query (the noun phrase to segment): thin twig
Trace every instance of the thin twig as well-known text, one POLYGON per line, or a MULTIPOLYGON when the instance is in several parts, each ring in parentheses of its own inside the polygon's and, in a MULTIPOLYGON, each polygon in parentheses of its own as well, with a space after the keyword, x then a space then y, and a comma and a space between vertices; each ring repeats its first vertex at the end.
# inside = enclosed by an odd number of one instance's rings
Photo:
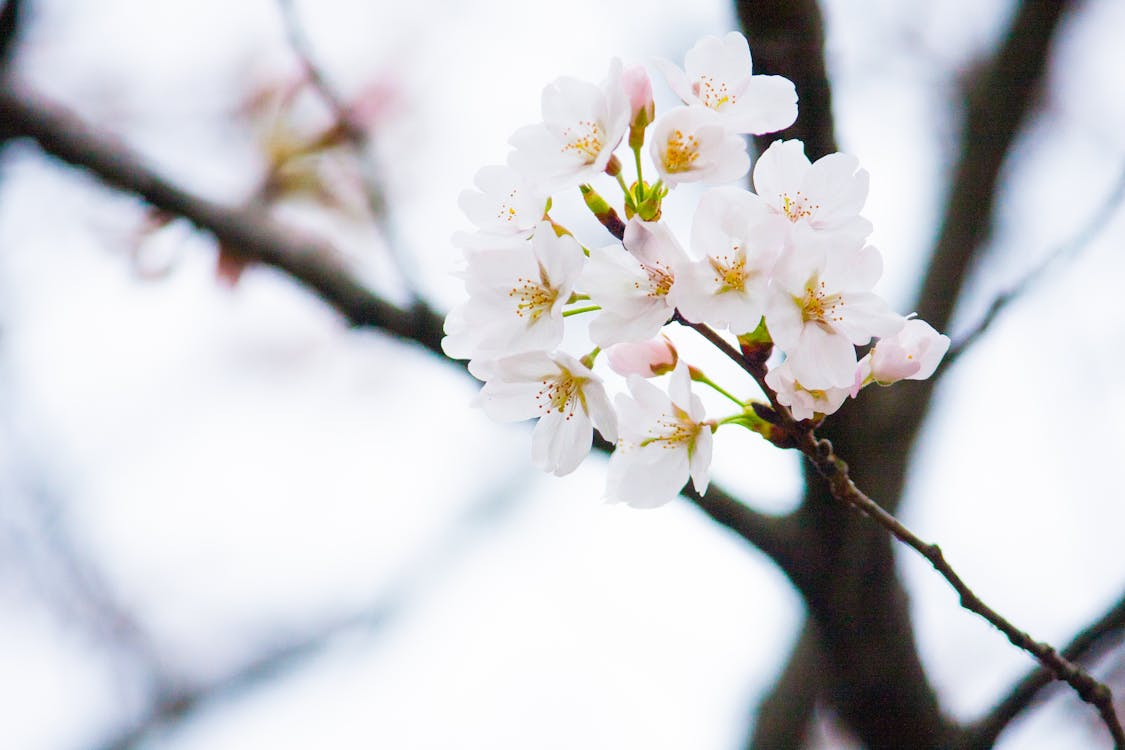
POLYGON ((829 441, 816 438, 810 429, 799 447, 829 483, 836 498, 852 505, 884 527, 898 539, 922 555, 959 595, 962 607, 982 617, 1004 634, 1013 645, 1028 652, 1058 679, 1067 682, 1083 700, 1096 708, 1119 749, 1125 750, 1125 732, 1115 712, 1111 690, 1046 643, 1037 641, 1014 625, 982 601, 963 581, 945 559, 940 547, 923 541, 859 489, 849 477, 846 463, 836 456, 829 441))
POLYGON ((1037 641, 1014 625, 985 603, 968 587, 946 560, 938 545, 925 542, 859 489, 850 477, 847 464, 836 455, 830 441, 816 437, 812 424, 795 421, 787 408, 779 404, 764 380, 764 366, 750 361, 708 326, 686 322, 677 315, 676 319, 694 329, 714 344, 756 380, 770 399, 795 447, 809 459, 828 484, 835 498, 854 507, 882 526, 901 542, 912 548, 930 562, 932 566, 958 593, 961 607, 982 617, 1005 635, 1012 644, 1034 656, 1055 678, 1067 682, 1083 700, 1096 708, 1120 750, 1125 750, 1125 732, 1115 712, 1111 690, 1046 643, 1037 641))
POLYGON ((978 341, 1007 307, 1027 292, 1055 264, 1068 256, 1073 258, 1090 246, 1104 228, 1125 199, 1125 170, 1123 170, 1108 195, 1079 230, 1067 241, 1058 246, 1007 290, 999 294, 990 304, 986 312, 950 349, 934 377, 939 377, 971 346, 978 341))
MULTIPOLYGON (((1039 696, 1044 688, 1055 680, 1055 675, 1044 666, 1039 666, 1016 683, 1009 692, 995 707, 968 729, 961 750, 985 750, 992 747, 1002 731, 1039 696)), ((1061 652, 1066 659, 1088 663, 1116 636, 1125 635, 1125 594, 1107 612, 1080 632, 1061 652)))

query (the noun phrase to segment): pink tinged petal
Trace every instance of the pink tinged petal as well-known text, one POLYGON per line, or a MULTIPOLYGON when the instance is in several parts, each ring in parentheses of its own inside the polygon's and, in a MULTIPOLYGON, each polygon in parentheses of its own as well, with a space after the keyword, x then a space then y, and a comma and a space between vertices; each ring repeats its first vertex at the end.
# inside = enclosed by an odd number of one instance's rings
POLYGON ((612 370, 621 376, 637 375, 644 378, 649 378, 673 369, 678 360, 677 350, 665 336, 659 338, 641 342, 616 344, 606 351, 607 359, 612 370))
POLYGON ((871 351, 859 360, 853 385, 850 391, 850 397, 856 398, 860 390, 868 384, 872 378, 872 369, 871 364, 872 360, 871 351))
POLYGON ((913 353, 908 353, 899 342, 892 337, 879 342, 875 347, 871 362, 873 378, 881 384, 890 384, 914 375, 920 370, 921 363, 914 359, 913 353))
POLYGON ((750 78, 743 87, 740 93, 738 102, 727 115, 731 127, 735 132, 759 135, 783 130, 793 124, 798 114, 797 103, 798 99, 794 84, 790 80, 780 76, 757 75, 750 78))
POLYGON ((662 222, 646 222, 635 216, 627 224, 623 241, 624 248, 642 263, 652 266, 659 265, 673 268, 688 257, 666 224, 662 222))
POLYGON ((686 104, 694 100, 694 96, 691 90, 691 82, 686 73, 677 65, 663 58, 653 59, 653 64, 660 71, 675 94, 686 104))
POLYGON ((918 319, 911 319, 906 321, 902 329, 892 337, 880 340, 871 352, 871 374, 874 380, 882 384, 889 384, 902 379, 922 380, 931 376, 949 348, 950 342, 948 337, 940 334, 927 323, 918 319))
POLYGON ((629 122, 636 122, 639 115, 646 116, 646 122, 650 122, 653 118, 654 106, 652 84, 647 72, 643 66, 637 65, 624 69, 621 74, 621 84, 629 103, 629 122))

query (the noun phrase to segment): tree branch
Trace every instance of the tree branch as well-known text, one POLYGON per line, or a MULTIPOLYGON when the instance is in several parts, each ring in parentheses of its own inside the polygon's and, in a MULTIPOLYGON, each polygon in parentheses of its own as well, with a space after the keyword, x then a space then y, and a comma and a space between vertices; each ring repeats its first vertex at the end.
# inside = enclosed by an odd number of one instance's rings
POLYGON ((985 603, 967 586, 946 560, 938 545, 924 542, 894 517, 861 491, 850 478, 846 463, 836 456, 830 441, 816 438, 810 429, 798 447, 808 457, 831 486, 833 494, 838 500, 848 503, 882 526, 896 538, 922 555, 959 595, 961 606, 983 618, 1004 634, 1012 644, 1034 656, 1053 678, 1067 682, 1082 700, 1096 707, 1118 748, 1125 748, 1125 732, 1116 714, 1110 689, 1046 643, 1037 641, 1014 625, 985 603))
POLYGON ((759 705, 749 744, 750 750, 800 750, 804 747, 812 725, 818 696, 823 685, 821 645, 814 620, 807 618, 787 663, 771 690, 759 705))
POLYGON ((6 68, 12 59, 19 34, 22 19, 25 10, 23 6, 25 0, 6 0, 0 13, 0 70, 6 68))
MULTIPOLYGON (((1056 679, 1055 673, 1041 664, 1014 685, 1007 695, 988 713, 967 730, 961 750, 985 750, 992 747, 1002 731, 1035 700, 1042 690, 1056 679)), ((1061 652, 1062 656, 1070 661, 1090 663, 1096 656, 1098 651, 1114 636, 1125 636, 1125 594, 1109 610, 1079 633, 1061 652)))
POLYGON ((313 237, 300 235, 275 223, 257 208, 230 209, 186 192, 145 167, 140 159, 127 148, 95 132, 69 110, 26 92, 18 92, 10 79, 0 89, 0 127, 17 136, 31 137, 45 152, 65 162, 83 168, 111 186, 135 194, 156 208, 185 218, 245 258, 277 268, 311 290, 354 325, 378 328, 396 338, 415 342, 439 355, 443 318, 420 302, 411 309, 402 309, 375 296, 355 279, 352 270, 332 247, 313 237))
POLYGON ((828 483, 834 498, 860 511, 928 560, 934 568, 958 593, 962 607, 982 617, 1005 635, 1012 644, 1032 655, 1058 679, 1067 682, 1083 700, 1096 708, 1117 744, 1125 749, 1125 732, 1116 715, 1110 689, 1095 679, 1048 644, 1037 641, 1014 625, 984 602, 970 589, 947 561, 938 545, 925 542, 906 527, 894 516, 860 490, 850 476, 847 464, 836 454, 830 441, 816 437, 813 421, 796 421, 788 410, 780 404, 765 380, 765 363, 749 360, 706 325, 688 322, 677 314, 676 321, 696 330, 754 378, 763 392, 769 396, 773 413, 770 420, 780 431, 766 437, 781 447, 792 447, 801 451, 828 483))

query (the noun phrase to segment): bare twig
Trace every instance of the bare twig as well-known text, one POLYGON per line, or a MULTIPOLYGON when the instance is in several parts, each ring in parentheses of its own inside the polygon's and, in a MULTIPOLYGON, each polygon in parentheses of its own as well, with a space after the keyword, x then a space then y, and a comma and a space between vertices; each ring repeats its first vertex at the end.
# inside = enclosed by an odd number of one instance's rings
POLYGON ((1003 633, 1012 644, 1034 656, 1055 678, 1067 682, 1082 700, 1096 707, 1118 748, 1125 750, 1125 732, 1115 712, 1111 690, 1046 643, 1037 641, 1014 625, 982 601, 963 581, 945 559, 940 547, 923 541, 859 489, 849 477, 847 464, 835 454, 829 441, 816 438, 812 430, 807 430, 799 447, 829 483, 836 498, 853 506, 888 530, 893 536, 922 555, 959 595, 961 606, 983 618, 1003 633))
POLYGON ((765 366, 749 360, 706 325, 686 322, 677 315, 677 320, 699 332, 754 378, 769 398, 784 430, 784 438, 773 441, 781 445, 790 443, 804 454, 828 483, 834 498, 859 510, 928 560, 934 568, 958 593, 961 607, 980 616, 1002 632, 1012 644, 1034 656, 1055 678, 1067 682, 1083 700, 1096 708, 1118 746, 1125 750, 1125 733, 1114 709, 1111 690, 1046 643, 1037 641, 1011 623, 979 598, 963 581, 945 559, 939 545, 925 542, 859 489, 850 477, 847 464, 836 455, 830 441, 818 438, 811 422, 796 421, 787 408, 777 402, 776 396, 765 382, 765 366))
MULTIPOLYGON (((991 748, 1002 731, 1039 696, 1044 688, 1055 680, 1055 674, 1045 666, 1041 665, 1022 678, 996 706, 967 730, 966 737, 961 750, 984 750, 991 748)), ((1094 659, 1103 645, 1125 634, 1125 595, 1123 595, 1107 612, 1080 632, 1061 652, 1062 656, 1071 661, 1088 663, 1094 659)))
POLYGON ((971 346, 983 336, 999 316, 1008 306, 1026 293, 1034 284, 1042 279, 1047 271, 1057 263, 1068 257, 1073 258, 1090 246, 1099 234, 1107 225, 1125 198, 1125 171, 1123 171, 1102 203, 1073 237, 1053 250, 1009 289, 999 294, 990 304, 985 313, 950 349, 934 377, 938 377, 971 346))

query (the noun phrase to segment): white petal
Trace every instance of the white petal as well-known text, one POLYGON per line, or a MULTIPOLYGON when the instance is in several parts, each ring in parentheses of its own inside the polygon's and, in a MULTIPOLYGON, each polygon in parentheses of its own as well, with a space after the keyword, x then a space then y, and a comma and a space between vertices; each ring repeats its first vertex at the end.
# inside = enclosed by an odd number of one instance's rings
POLYGON ((810 167, 810 163, 805 155, 803 142, 799 140, 776 140, 760 155, 754 168, 753 181, 756 193, 770 204, 780 209, 783 195, 788 194, 792 197, 800 190, 806 173, 810 167))
POLYGON ((499 421, 520 421, 540 416, 541 412, 535 398, 536 394, 541 387, 539 383, 527 382, 512 383, 489 380, 481 390, 476 401, 490 418, 499 421))
POLYGON ((624 502, 635 508, 654 508, 665 504, 674 499, 689 478, 688 458, 685 451, 665 451, 661 448, 645 449, 620 447, 611 455, 607 481, 607 495, 610 500, 624 502))
POLYGON ((610 404, 604 387, 599 383, 587 383, 584 392, 587 408, 594 424, 605 439, 611 442, 616 442, 618 437, 617 422, 617 415, 610 404))
POLYGON ((816 389, 824 389, 830 387, 848 388, 853 384, 857 358, 854 347, 847 337, 839 333, 830 333, 814 323, 804 327, 799 345, 793 352, 787 352, 795 379, 805 388, 816 389))
POLYGON ((792 81, 781 76, 752 76, 743 88, 736 106, 724 113, 732 129, 736 132, 760 135, 782 130, 793 124, 798 114, 796 90, 792 81))
POLYGON ((693 485, 696 491, 701 494, 705 493, 709 483, 713 436, 709 426, 703 426, 697 436, 689 459, 690 473, 693 485))
POLYGON ((813 218, 813 225, 819 228, 837 228, 862 211, 868 192, 869 176, 865 170, 859 169, 858 159, 849 154, 833 153, 824 156, 813 163, 806 176, 802 189, 811 202, 818 205, 813 218))

